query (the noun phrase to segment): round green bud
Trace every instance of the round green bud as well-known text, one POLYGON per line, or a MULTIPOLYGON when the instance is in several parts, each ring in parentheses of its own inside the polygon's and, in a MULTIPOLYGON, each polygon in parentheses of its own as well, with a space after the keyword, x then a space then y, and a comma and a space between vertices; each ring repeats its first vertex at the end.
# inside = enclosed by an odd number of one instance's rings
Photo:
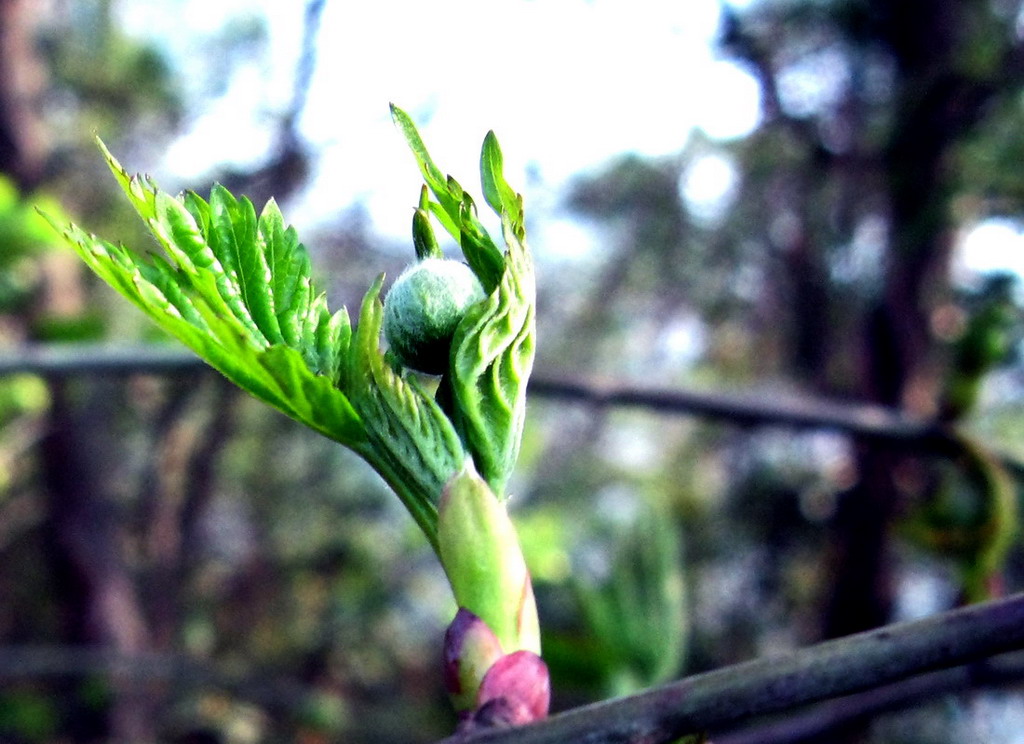
POLYGON ((454 260, 435 258, 426 258, 407 268, 393 284, 384 301, 383 331, 391 350, 403 365, 425 373, 439 375, 447 371, 451 344, 456 328, 470 306, 484 299, 485 293, 478 279, 466 264, 454 260))

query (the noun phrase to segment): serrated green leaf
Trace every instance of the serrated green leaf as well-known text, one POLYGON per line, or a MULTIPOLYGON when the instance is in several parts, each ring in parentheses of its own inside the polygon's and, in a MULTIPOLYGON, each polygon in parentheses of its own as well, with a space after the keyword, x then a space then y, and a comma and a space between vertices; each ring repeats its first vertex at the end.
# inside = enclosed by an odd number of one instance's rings
POLYGON ((321 293, 310 302, 306 310, 304 317, 300 318, 301 323, 299 348, 303 349, 310 366, 319 367, 319 354, 317 344, 318 333, 321 325, 329 321, 330 315, 325 294, 321 293))
POLYGON ((275 310, 272 292, 272 275, 265 251, 267 247, 259 230, 254 205, 246 198, 236 199, 223 186, 217 185, 212 189, 210 200, 211 229, 207 236, 212 252, 224 267, 226 276, 231 279, 249 316, 264 338, 271 344, 280 343, 283 339, 275 310))
MULTIPOLYGON (((138 290, 131 278, 133 264, 126 258, 124 249, 88 234, 74 225, 61 225, 51 220, 51 225, 76 251, 87 265, 102 279, 120 293, 136 304, 144 304, 138 296, 138 290)), ((43 215, 50 221, 49 215, 43 215)))
POLYGON ((461 467, 467 456, 459 438, 450 421, 437 404, 412 377, 406 379, 389 365, 379 347, 383 310, 379 297, 384 278, 381 274, 364 297, 350 355, 346 379, 353 403, 365 424, 373 449, 370 461, 387 478, 432 544, 437 549, 437 507, 444 485, 461 467))
POLYGON ((107 148, 97 135, 95 140, 103 155, 110 169, 130 202, 145 222, 156 216, 155 201, 158 190, 154 182, 147 176, 140 174, 132 176, 126 171, 107 148))
POLYGON ((173 281, 170 264, 151 262, 70 226, 62 232, 82 258, 102 278, 169 332, 236 384, 267 403, 325 435, 362 453, 367 446, 362 422, 346 397, 327 377, 313 374, 298 350, 280 346, 266 348, 255 346, 234 317, 223 314, 206 300, 217 293, 214 277, 201 273, 193 278, 195 294, 186 298, 168 299, 185 290, 173 281), (184 314, 177 308, 183 304, 192 309, 184 314))
POLYGON ((216 289, 206 297, 206 301, 223 314, 232 316, 246 332, 253 343, 259 346, 266 346, 270 342, 254 321, 235 278, 215 253, 192 214, 181 201, 159 191, 155 199, 156 216, 148 222, 151 230, 178 266, 190 277, 190 281, 196 286, 202 282, 195 277, 213 278, 212 286, 216 289))
POLYGON ((272 198, 266 204, 260 216, 258 227, 261 244, 266 255, 271 277, 271 291, 276 318, 282 338, 286 344, 293 346, 298 343, 301 331, 299 317, 305 317, 310 301, 311 291, 310 273, 311 269, 308 253, 299 241, 295 229, 284 225, 283 216, 272 198))
MULTIPOLYGON (((188 275, 195 275, 198 271, 207 270, 218 276, 217 294, 206 298, 222 312, 233 316, 255 343, 260 343, 262 336, 239 297, 237 288, 224 273, 206 241, 201 225, 205 215, 200 198, 193 196, 190 200, 191 212, 183 202, 160 191, 152 180, 142 175, 130 176, 99 139, 97 140, 109 166, 125 194, 178 267, 188 275)), ((122 267, 133 260, 127 251, 121 250, 109 255, 119 257, 122 267)), ((96 270, 95 260, 91 265, 96 270)))
POLYGON ((347 310, 343 308, 332 316, 322 318, 316 331, 316 343, 317 361, 315 370, 337 384, 339 380, 341 361, 347 356, 351 334, 351 328, 347 310))
POLYGON ((311 308, 308 255, 291 228, 285 227, 276 205, 270 204, 259 221, 249 200, 237 200, 222 188, 215 188, 211 205, 192 192, 176 199, 161 191, 146 176, 130 176, 100 142, 109 166, 125 193, 166 252, 170 262, 157 254, 143 256, 90 235, 73 225, 61 226, 51 221, 94 272, 170 333, 243 389, 315 430, 364 454, 369 446, 362 422, 345 393, 336 386, 352 334, 344 309, 331 317, 323 300, 311 308), (291 338, 285 340, 279 314, 291 338))
POLYGON ((345 362, 348 357, 351 346, 352 329, 347 309, 343 306, 330 320, 332 344, 332 354, 323 366, 323 373, 341 387, 343 382, 341 376, 345 371, 345 362))
POLYGON ((145 280, 157 287, 177 313, 188 322, 199 328, 205 328, 205 322, 193 303, 181 288, 182 282, 188 281, 180 273, 160 256, 151 256, 151 263, 136 263, 136 268, 145 280))
POLYGON ((526 386, 533 362, 535 341, 534 317, 535 291, 532 261, 520 238, 515 232, 506 213, 503 221, 508 249, 505 258, 505 271, 497 288, 487 299, 471 308, 458 327, 454 338, 451 373, 456 425, 473 457, 478 470, 497 495, 501 497, 518 455, 525 418, 526 386))
POLYGON ((202 234, 207 235, 212 230, 211 223, 212 219, 210 205, 196 193, 192 191, 188 191, 183 194, 182 202, 185 207, 193 217, 202 234))

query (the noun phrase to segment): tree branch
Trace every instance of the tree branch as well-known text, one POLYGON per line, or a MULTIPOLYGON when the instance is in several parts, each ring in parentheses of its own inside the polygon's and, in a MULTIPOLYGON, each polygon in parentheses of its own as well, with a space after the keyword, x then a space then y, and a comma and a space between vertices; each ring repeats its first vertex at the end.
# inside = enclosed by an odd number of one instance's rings
POLYGON ((866 721, 883 713, 902 710, 927 702, 933 702, 948 695, 977 689, 1019 685, 1024 678, 1024 665, 1019 652, 1000 657, 916 676, 896 683, 816 704, 807 709, 733 729, 716 731, 713 744, 796 744, 800 742, 833 739, 848 727, 866 721))
POLYGON ((213 664, 182 655, 147 652, 124 653, 109 647, 56 645, 0 645, 0 682, 49 677, 84 677, 98 675, 109 675, 139 682, 163 681, 194 690, 202 686, 212 687, 238 697, 276 710, 299 711, 306 708, 315 692, 313 688, 291 679, 274 677, 258 668, 246 673, 228 672, 213 664))
POLYGON ((795 428, 833 429, 855 435, 907 441, 924 439, 937 433, 932 421, 910 418, 894 410, 875 405, 843 403, 804 395, 798 397, 773 391, 734 393, 672 389, 639 388, 615 383, 603 383, 576 378, 533 378, 530 391, 545 397, 585 402, 594 405, 621 406, 643 408, 660 413, 689 414, 728 419, 732 423, 743 425, 780 425, 795 428))
POLYGON ((5 349, 0 358, 0 376, 25 373, 54 378, 90 375, 125 376, 144 374, 175 374, 211 371, 203 360, 179 346, 84 344, 34 344, 5 349))
MULTIPOLYGON (((952 429, 930 420, 910 417, 896 410, 873 404, 851 403, 770 390, 735 393, 674 389, 647 388, 575 377, 559 377, 534 375, 528 391, 537 397, 578 402, 594 406, 632 407, 669 415, 690 415, 722 419, 739 426, 777 426, 799 429, 831 430, 854 436, 883 440, 937 453, 959 452, 961 448, 952 429)), ((144 345, 73 344, 69 345, 25 345, 0 357, 0 376, 27 373, 53 378, 87 375, 128 376, 143 374, 201 374, 213 371, 202 360, 180 347, 144 345)), ((1024 478, 1024 464, 998 454, 999 461, 1015 475, 1024 478)))
POLYGON ((632 696, 577 708, 525 727, 460 734, 444 740, 439 744, 559 744, 570 741, 585 744, 667 744, 688 733, 726 727, 756 716, 778 713, 807 704, 863 691, 930 671, 947 668, 1024 647, 1024 593, 1000 601, 976 605, 916 621, 894 625, 813 646, 783 657, 764 658, 701 674, 632 696))
MULTIPOLYGON (((582 402, 591 405, 637 407, 661 413, 698 415, 723 418, 742 425, 780 425, 789 427, 834 429, 857 435, 902 440, 917 440, 935 433, 935 426, 929 421, 909 418, 893 410, 873 405, 851 404, 801 396, 781 395, 775 391, 753 392, 740 394, 676 389, 653 389, 564 377, 533 377, 530 392, 542 397, 582 402)), ((178 374, 209 369, 202 360, 179 347, 74 344, 23 346, 0 357, 0 376, 21 373, 30 373, 50 377, 93 375, 127 376, 139 374, 178 374)))

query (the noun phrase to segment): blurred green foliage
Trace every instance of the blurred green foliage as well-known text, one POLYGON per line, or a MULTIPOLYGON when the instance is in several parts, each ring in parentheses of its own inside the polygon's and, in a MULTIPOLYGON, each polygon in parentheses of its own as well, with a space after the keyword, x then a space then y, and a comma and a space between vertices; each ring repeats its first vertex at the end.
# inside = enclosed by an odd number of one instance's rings
MULTIPOLYGON (((611 544, 594 557, 604 570, 577 570, 558 589, 572 597, 572 626, 553 629, 544 636, 545 654, 557 683, 601 697, 622 696, 673 678, 683 667, 687 642, 687 618, 680 539, 670 514, 650 506, 637 515, 632 524, 617 527, 607 539, 611 544)), ((551 551, 550 542, 541 549, 551 551)), ((548 586, 549 598, 554 587, 548 586)))

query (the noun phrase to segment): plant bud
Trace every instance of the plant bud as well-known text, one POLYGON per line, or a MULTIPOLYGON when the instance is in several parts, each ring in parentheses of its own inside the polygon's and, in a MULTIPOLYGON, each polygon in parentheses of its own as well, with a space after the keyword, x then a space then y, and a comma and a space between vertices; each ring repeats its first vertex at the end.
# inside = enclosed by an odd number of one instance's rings
POLYGON ((477 695, 482 680, 494 663, 503 656, 501 645, 496 635, 477 615, 461 607, 445 633, 443 652, 444 683, 456 710, 460 714, 471 711, 476 707, 477 695))
POLYGON ((414 247, 418 260, 422 261, 428 258, 442 259, 443 255, 435 236, 431 224, 429 214, 424 208, 417 208, 414 213, 412 224, 412 228, 414 247))
POLYGON ((539 656, 529 651, 521 650, 502 657, 493 664, 484 676, 478 694, 474 722, 482 726, 521 725, 544 718, 548 712, 550 701, 550 681, 547 666, 539 656))
POLYGON ((427 374, 441 375, 448 369, 451 342, 456 329, 469 307, 485 298, 484 290, 473 271, 464 263, 443 258, 426 258, 407 268, 394 283, 384 301, 383 330, 392 352, 403 365, 427 374))

